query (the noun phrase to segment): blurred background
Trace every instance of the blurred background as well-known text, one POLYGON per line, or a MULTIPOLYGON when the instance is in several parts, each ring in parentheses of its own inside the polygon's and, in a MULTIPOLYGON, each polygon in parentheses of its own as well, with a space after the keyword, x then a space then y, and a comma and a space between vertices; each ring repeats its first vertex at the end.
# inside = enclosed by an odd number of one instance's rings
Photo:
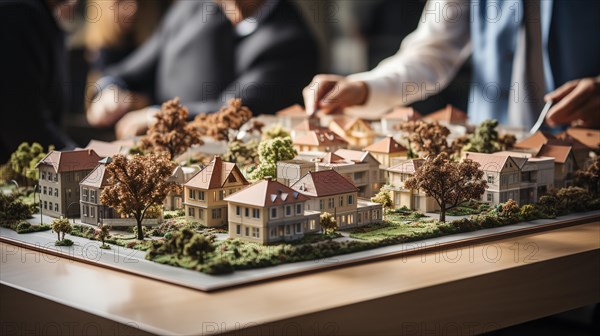
MULTIPOLYGON (((68 37, 70 72, 69 85, 71 101, 70 108, 65 119, 67 133, 79 144, 84 145, 91 139, 114 140, 114 130, 110 128, 104 129, 92 128, 86 122, 85 111, 94 92, 94 84, 106 68, 122 60, 147 40, 158 26, 168 9, 177 1, 190 1, 180 0, 80 0, 72 9, 62 15, 68 37)), ((426 0, 293 0, 305 21, 309 24, 320 44, 321 72, 344 75, 372 69, 382 60, 396 53, 403 38, 417 27, 426 0)), ((468 61, 450 86, 437 95, 413 105, 423 115, 451 104, 466 111, 470 73, 468 61)))

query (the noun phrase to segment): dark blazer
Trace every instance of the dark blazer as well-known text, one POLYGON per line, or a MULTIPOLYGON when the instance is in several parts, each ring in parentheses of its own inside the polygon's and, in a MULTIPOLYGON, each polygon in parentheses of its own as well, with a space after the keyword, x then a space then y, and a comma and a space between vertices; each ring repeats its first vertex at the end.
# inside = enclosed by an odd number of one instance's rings
POLYGON ((256 114, 272 114, 278 110, 302 101, 302 90, 318 70, 318 48, 316 40, 297 9, 286 0, 280 0, 252 34, 239 38, 234 32, 234 28, 219 7, 211 1, 180 1, 170 10, 161 26, 149 41, 122 63, 107 71, 107 75, 117 78, 131 90, 148 93, 156 105, 176 96, 190 109, 191 114, 215 112, 232 97, 239 97, 256 114))
POLYGON ((73 145, 60 128, 62 112, 66 110, 67 94, 66 68, 67 62, 64 35, 54 18, 45 0, 1 0, 0 5, 0 44, 2 48, 0 56, 0 162, 5 162, 21 142, 38 142, 46 147, 52 143, 58 149, 73 145))

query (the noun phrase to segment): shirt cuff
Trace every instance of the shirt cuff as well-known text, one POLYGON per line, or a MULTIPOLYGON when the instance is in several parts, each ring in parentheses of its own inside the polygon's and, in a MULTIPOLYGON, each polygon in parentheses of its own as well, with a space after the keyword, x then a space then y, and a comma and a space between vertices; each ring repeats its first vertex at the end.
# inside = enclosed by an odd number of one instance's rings
POLYGON ((390 100, 389 85, 388 80, 384 77, 379 77, 369 72, 362 73, 351 75, 346 78, 351 82, 362 81, 368 86, 369 92, 367 100, 363 105, 351 107, 347 109, 350 114, 358 114, 365 115, 369 117, 375 117, 383 115, 394 107, 392 102, 390 100))

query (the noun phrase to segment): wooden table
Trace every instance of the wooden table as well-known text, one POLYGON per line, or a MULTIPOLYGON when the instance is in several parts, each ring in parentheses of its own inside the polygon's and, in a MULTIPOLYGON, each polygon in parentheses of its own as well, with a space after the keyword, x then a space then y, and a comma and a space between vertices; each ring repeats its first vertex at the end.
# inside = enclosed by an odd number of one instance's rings
POLYGON ((0 334, 27 332, 52 333, 57 330, 64 334, 91 334, 98 330, 108 334, 200 334, 230 332, 246 335, 275 335, 416 334, 471 334, 494 330, 600 301, 600 221, 494 241, 485 244, 385 260, 285 278, 209 293, 188 289, 149 279, 55 257, 1 243, 0 286, 0 334))

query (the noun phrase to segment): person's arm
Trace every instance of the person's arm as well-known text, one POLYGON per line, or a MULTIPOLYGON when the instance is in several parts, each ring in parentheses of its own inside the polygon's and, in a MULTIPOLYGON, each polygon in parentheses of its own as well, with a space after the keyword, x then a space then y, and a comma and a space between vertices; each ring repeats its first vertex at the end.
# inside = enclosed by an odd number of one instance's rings
POLYGON ((52 144, 58 149, 73 145, 54 120, 52 112, 47 105, 44 94, 53 83, 46 82, 53 70, 48 56, 51 46, 51 42, 44 38, 47 34, 48 20, 42 10, 26 4, 5 5, 0 10, 0 42, 4 48, 0 55, 0 73, 2 77, 0 84, 0 124, 2 128, 0 134, 2 145, 7 150, 15 150, 21 142, 38 142, 45 146, 52 144))
POLYGON ((309 113, 320 108, 334 110, 355 105, 354 110, 371 114, 379 114, 396 105, 404 105, 424 99, 445 87, 471 53, 470 36, 470 2, 466 0, 431 0, 425 6, 418 28, 404 39, 397 54, 381 62, 375 69, 343 78, 331 76, 318 76, 305 90, 305 103, 309 113))

